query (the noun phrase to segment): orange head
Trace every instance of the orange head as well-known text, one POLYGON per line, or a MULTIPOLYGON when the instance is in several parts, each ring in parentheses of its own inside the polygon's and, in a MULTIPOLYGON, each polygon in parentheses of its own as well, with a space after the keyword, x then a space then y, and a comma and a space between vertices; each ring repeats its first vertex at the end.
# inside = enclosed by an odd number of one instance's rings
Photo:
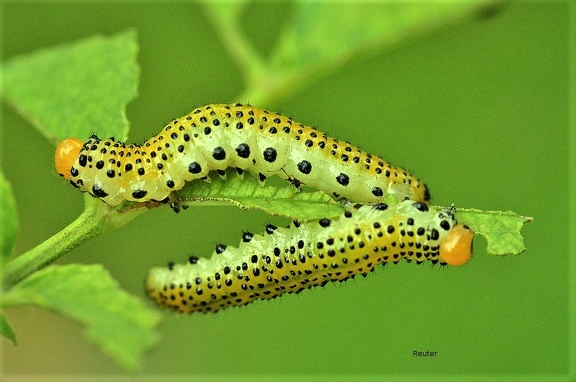
POLYGON ((66 138, 58 144, 55 153, 55 165, 56 169, 61 176, 68 180, 70 180, 72 176, 70 172, 72 167, 80 152, 83 145, 83 142, 76 138, 66 138))
POLYGON ((454 226, 440 245, 440 260, 452 266, 460 266, 466 264, 472 256, 472 250, 474 233, 467 225, 459 224, 454 226))

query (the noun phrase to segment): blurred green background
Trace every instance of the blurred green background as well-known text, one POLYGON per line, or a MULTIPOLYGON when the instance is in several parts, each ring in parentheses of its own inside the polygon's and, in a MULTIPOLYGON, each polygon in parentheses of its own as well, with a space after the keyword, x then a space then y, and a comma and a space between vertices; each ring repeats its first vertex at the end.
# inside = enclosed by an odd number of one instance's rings
MULTIPOLYGON (((575 186, 568 183, 569 163, 569 5, 565 3, 511 3, 492 17, 478 18, 406 41, 390 49, 359 57, 273 105, 265 105, 409 169, 430 186, 434 204, 511 211, 536 218, 523 231, 528 251, 516 257, 487 257, 482 238, 475 241, 475 258, 464 268, 442 269, 404 264, 379 269, 369 277, 210 315, 175 316, 168 312, 161 329, 162 341, 145 359, 141 375, 231 376, 238 375, 361 375, 392 379, 456 375, 479 376, 566 376, 574 355, 570 289, 569 233, 569 193, 575 186), (412 351, 437 351, 437 357, 414 357, 412 351)), ((3 59, 96 34, 109 35, 133 27, 139 32, 141 77, 139 97, 128 105, 127 114, 131 125, 130 140, 141 141, 157 133, 163 124, 203 104, 233 101, 244 87, 240 73, 200 5, 192 2, 104 3, 92 5, 74 2, 53 4, 6 2, 2 5, 3 59)), ((144 298, 143 281, 151 266, 184 260, 191 254, 208 256, 215 242, 237 243, 242 229, 261 232, 265 223, 279 219, 230 207, 192 208, 176 216, 169 208, 153 210, 119 230, 105 234, 72 251, 58 262, 103 263, 124 288, 144 298)), ((4 103, 2 167, 16 194, 21 225, 15 253, 19 254, 37 245, 71 222, 83 209, 83 197, 59 178, 52 166, 54 147, 4 103)), ((6 314, 18 336, 18 347, 2 340, 3 375, 119 375, 125 372, 83 339, 81 327, 51 313, 32 307, 7 310, 6 314)), ((291 3, 250 3, 243 16, 243 29, 263 56, 271 50, 284 21, 294 13, 291 3)), ((384 4, 365 4, 366 11, 384 4)))

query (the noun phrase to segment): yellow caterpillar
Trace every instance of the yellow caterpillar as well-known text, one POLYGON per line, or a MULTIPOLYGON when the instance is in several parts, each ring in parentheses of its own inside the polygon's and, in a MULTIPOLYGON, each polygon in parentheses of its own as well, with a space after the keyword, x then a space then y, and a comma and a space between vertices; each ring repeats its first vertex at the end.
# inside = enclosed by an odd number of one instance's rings
POLYGON ((472 244, 473 232, 466 226, 456 222, 452 209, 434 210, 423 203, 406 200, 398 204, 389 206, 382 203, 371 206, 366 205, 345 213, 337 219, 322 219, 302 224, 294 223, 290 228, 279 228, 268 224, 264 236, 244 233, 238 249, 218 244, 211 258, 201 258, 191 257, 189 263, 152 269, 146 283, 146 290, 150 297, 160 305, 183 313, 202 312, 215 312, 226 307, 244 305, 258 299, 269 299, 285 293, 294 293, 313 286, 322 286, 331 281, 342 281, 360 274, 364 276, 379 264, 396 263, 403 259, 419 264, 426 261, 457 266, 465 264, 472 255, 472 244))
POLYGON ((224 177, 226 168, 235 167, 240 175, 246 170, 257 173, 262 181, 274 174, 288 180, 297 187, 304 184, 323 191, 335 197, 363 203, 378 202, 391 193, 401 200, 407 198, 417 201, 428 202, 430 196, 426 185, 407 172, 363 151, 356 147, 329 137, 325 134, 276 113, 242 104, 228 105, 207 105, 171 122, 157 135, 141 145, 116 142, 112 139, 102 140, 94 135, 84 143, 75 138, 64 139, 58 146, 55 154, 56 170, 74 186, 114 206, 125 200, 134 201, 165 200, 173 191, 181 189, 186 182, 206 178, 211 170, 224 177))

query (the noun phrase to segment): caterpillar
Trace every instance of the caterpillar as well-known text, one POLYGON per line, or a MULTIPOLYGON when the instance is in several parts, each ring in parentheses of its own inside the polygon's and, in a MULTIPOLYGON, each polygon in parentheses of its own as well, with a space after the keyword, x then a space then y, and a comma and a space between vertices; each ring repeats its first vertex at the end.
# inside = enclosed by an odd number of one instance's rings
POLYGON ((84 143, 76 138, 68 138, 59 143, 55 153, 55 165, 58 173, 82 192, 87 192, 114 207, 124 201, 167 201, 171 193, 182 188, 185 183, 198 179, 209 180, 208 173, 215 170, 224 179, 226 167, 235 167, 240 176, 247 170, 257 173, 261 182, 271 175, 277 175, 288 180, 298 188, 304 184, 323 191, 334 197, 365 203, 381 202, 387 195, 395 195, 399 201, 406 198, 427 203, 430 197, 427 186, 411 174, 351 145, 329 137, 313 128, 305 126, 279 114, 247 105, 237 104, 205 105, 166 125, 159 134, 140 145, 117 142, 112 138, 103 140, 94 135, 84 143))
POLYGON ((285 293, 296 293, 313 286, 322 286, 332 281, 341 281, 360 275, 366 276, 377 264, 397 263, 402 259, 420 264, 426 261, 457 266, 465 264, 472 256, 472 230, 466 226, 457 222, 452 208, 436 210, 422 202, 406 200, 394 205, 380 204, 361 206, 353 211, 349 210, 336 219, 322 219, 304 223, 293 222, 289 228, 281 228, 268 224, 263 235, 255 235, 245 231, 238 249, 218 243, 211 258, 200 258, 192 256, 186 264, 152 268, 146 283, 147 294, 160 305, 183 313, 202 312, 215 312, 226 307, 244 305, 258 299, 270 299, 285 293))

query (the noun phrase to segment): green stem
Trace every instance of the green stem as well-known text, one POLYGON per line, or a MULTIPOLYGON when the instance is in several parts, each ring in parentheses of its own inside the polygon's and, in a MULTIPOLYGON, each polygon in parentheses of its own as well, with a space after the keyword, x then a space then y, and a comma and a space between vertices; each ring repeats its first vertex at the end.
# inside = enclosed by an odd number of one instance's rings
POLYGON ((121 213, 96 199, 89 196, 86 200, 86 207, 83 213, 72 223, 41 244, 11 261, 7 264, 3 287, 6 291, 31 274, 47 266, 71 250, 88 240, 103 233, 112 228, 116 228, 123 225, 147 209, 144 208, 125 213, 121 213))
MULTIPOLYGON (((229 5, 225 4, 217 4, 207 3, 204 8, 213 25, 220 35, 224 44, 231 55, 240 67, 241 71, 245 76, 247 82, 253 81, 259 74, 263 72, 265 65, 264 61, 247 38, 241 32, 238 23, 239 14, 235 12, 227 13, 229 5)), ((233 8, 238 9, 234 4, 233 8)))

